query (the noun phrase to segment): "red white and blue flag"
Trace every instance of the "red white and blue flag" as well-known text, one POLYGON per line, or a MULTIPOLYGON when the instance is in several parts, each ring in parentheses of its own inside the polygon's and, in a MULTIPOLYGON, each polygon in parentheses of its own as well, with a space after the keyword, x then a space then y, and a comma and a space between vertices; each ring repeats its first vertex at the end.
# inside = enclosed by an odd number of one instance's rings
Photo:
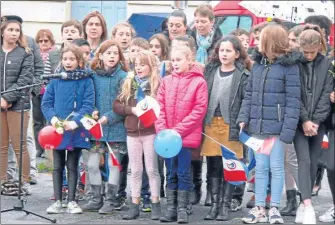
POLYGON ((115 155, 113 151, 108 142, 106 142, 106 144, 108 148, 111 158, 111 162, 113 166, 117 166, 120 172, 122 168, 121 165, 115 155))
POLYGON ((139 86, 137 90, 137 106, 136 104, 137 115, 139 119, 145 127, 149 127, 152 126, 157 119, 159 115, 160 111, 159 103, 153 98, 149 96, 145 96, 145 95, 141 87, 139 86))
POLYGON ((248 166, 248 183, 254 183, 255 181, 255 174, 256 162, 255 157, 253 157, 248 166))
POLYGON ((244 144, 256 152, 263 154, 270 155, 272 148, 276 140, 277 139, 273 137, 262 140, 252 137, 243 132, 241 132, 239 138, 240 142, 244 144))
POLYGON ((321 147, 323 148, 321 149, 328 149, 329 147, 329 139, 327 134, 324 134, 324 135, 321 147))

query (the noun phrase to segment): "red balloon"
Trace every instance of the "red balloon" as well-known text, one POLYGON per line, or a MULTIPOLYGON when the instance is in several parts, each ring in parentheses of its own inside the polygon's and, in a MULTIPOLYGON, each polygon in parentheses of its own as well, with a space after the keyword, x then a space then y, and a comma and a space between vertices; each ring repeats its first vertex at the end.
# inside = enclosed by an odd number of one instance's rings
POLYGON ((56 128, 50 125, 45 127, 39 132, 38 139, 39 143, 41 146, 43 148, 48 150, 48 149, 52 150, 56 148, 60 145, 62 141, 63 135, 56 132, 56 128))

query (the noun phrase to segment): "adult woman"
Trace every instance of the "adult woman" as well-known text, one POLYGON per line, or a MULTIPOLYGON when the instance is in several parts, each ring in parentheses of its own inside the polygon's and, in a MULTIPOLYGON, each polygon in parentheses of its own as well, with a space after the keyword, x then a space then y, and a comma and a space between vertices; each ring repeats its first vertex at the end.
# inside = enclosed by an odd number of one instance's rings
MULTIPOLYGON (((1 59, 1 63, 0 68, 3 73, 1 76, 1 91, 12 90, 27 85, 32 84, 33 80, 33 57, 25 41, 25 38, 22 32, 22 19, 17 16, 10 15, 1 17, 1 38, 2 48, 0 49, 1 59)), ((0 180, 6 180, 6 173, 8 165, 8 151, 9 141, 10 139, 19 163, 20 151, 20 111, 20 101, 21 91, 13 91, 1 95, 1 141, 2 139, 0 152, 1 156, 0 165, 0 180)), ((22 160, 22 175, 24 184, 22 189, 29 195, 29 173, 30 171, 29 156, 26 143, 30 104, 29 96, 29 90, 26 90, 25 94, 24 111, 24 118, 22 160)))

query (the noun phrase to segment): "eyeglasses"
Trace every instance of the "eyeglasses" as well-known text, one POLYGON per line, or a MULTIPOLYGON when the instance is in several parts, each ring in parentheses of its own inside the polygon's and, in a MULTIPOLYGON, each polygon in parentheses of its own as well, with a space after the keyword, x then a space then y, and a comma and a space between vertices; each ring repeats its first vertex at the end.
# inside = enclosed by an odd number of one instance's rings
POLYGON ((42 40, 44 39, 42 39, 37 41, 39 42, 37 43, 48 43, 50 41, 47 39, 42 40))

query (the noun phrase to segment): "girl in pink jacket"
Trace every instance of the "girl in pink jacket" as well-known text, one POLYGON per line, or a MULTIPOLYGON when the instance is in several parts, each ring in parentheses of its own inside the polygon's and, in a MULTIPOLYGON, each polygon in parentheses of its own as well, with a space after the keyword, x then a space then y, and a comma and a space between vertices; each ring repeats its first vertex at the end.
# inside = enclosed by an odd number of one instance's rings
POLYGON ((197 148, 201 145, 202 131, 202 122, 206 114, 208 102, 208 93, 206 81, 204 79, 202 70, 197 66, 194 65, 192 52, 190 48, 185 46, 180 46, 172 49, 171 54, 171 59, 173 70, 172 74, 164 78, 159 88, 157 98, 161 108, 160 115, 155 125, 157 133, 165 129, 173 129, 181 135, 182 139, 182 148, 180 152, 177 156, 165 160, 167 171, 167 186, 166 191, 167 205, 167 210, 161 218, 161 222, 173 222, 178 220, 178 223, 188 223, 188 217, 187 206, 189 202, 189 193, 192 189, 192 184, 190 168, 191 164, 191 150, 197 148))

